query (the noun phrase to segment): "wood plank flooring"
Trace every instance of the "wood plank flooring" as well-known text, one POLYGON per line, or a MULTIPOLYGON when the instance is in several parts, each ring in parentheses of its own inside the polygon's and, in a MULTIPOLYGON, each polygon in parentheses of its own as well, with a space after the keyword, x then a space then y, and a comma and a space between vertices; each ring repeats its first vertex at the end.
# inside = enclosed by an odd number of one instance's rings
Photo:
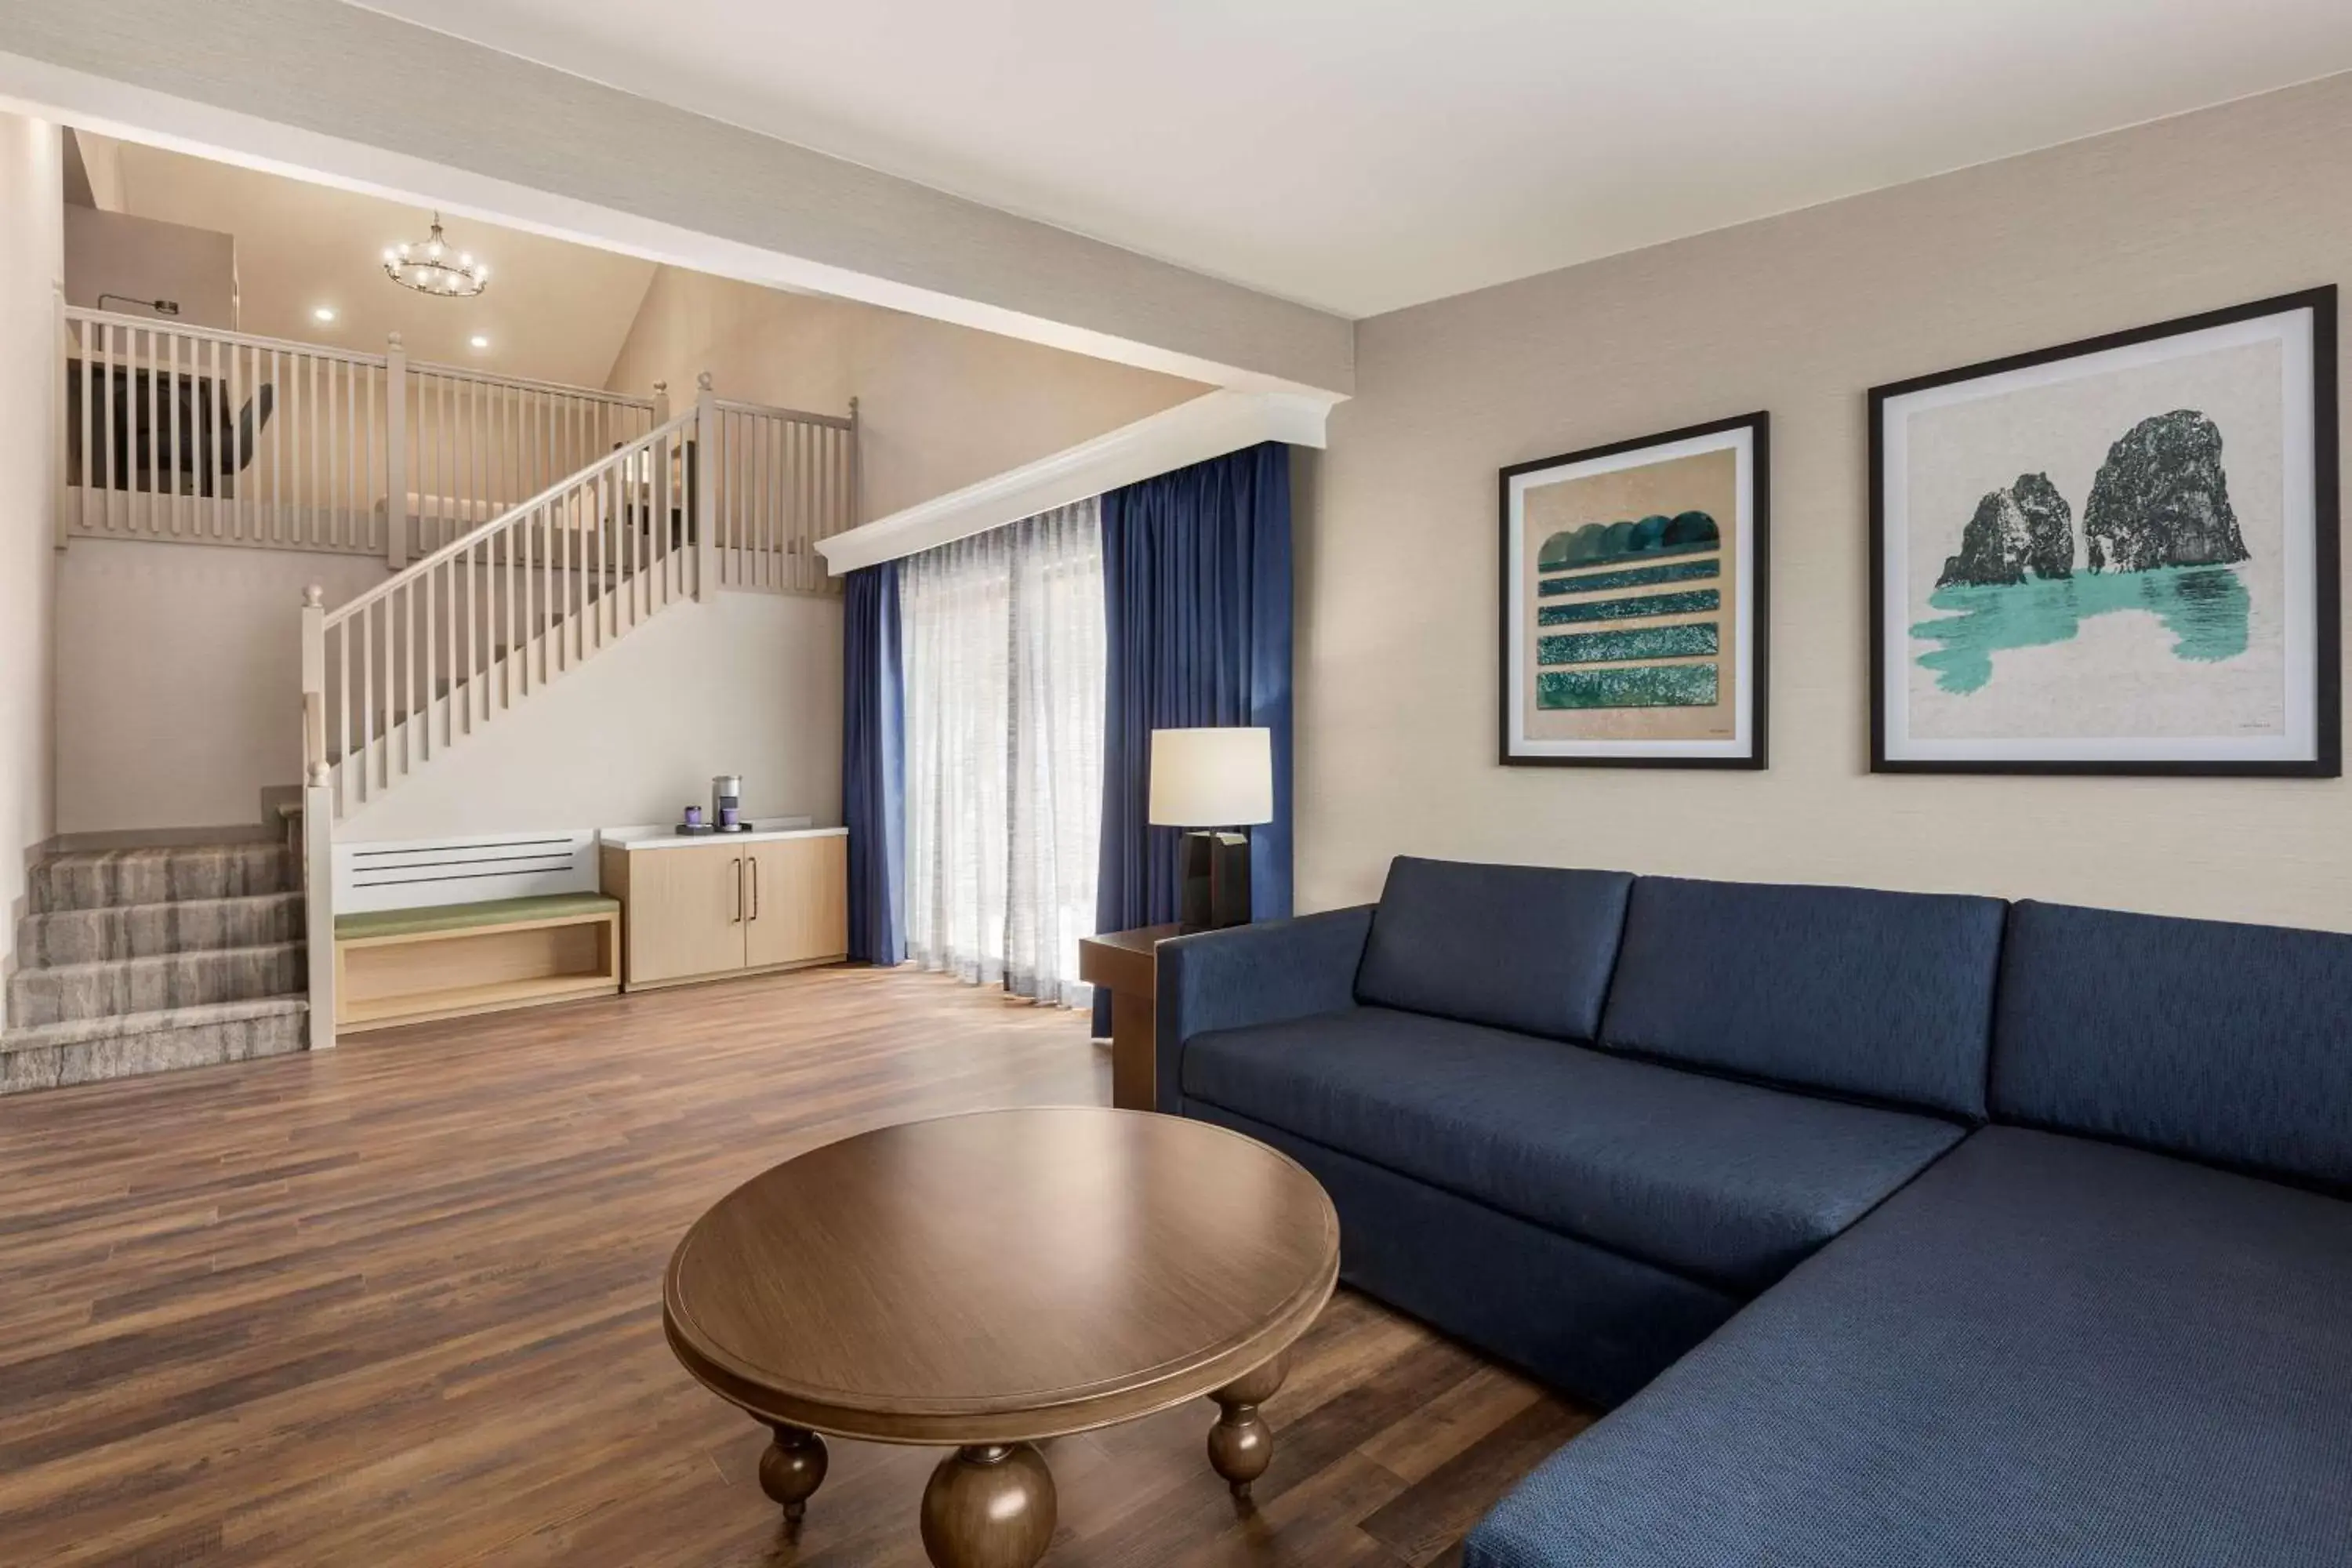
MULTIPOLYGON (((914 1510, 935 1452, 835 1442, 831 1474, 795 1538, 756 1488, 763 1432, 687 1378, 662 1341, 659 1272, 686 1225, 730 1187, 795 1152, 878 1123, 970 1108, 1108 1100, 1108 1064, 1069 1014, 1032 1009, 931 976, 837 968, 365 1035, 334 1051, 0 1099, 0 1563, 201 1568, 229 1564, 920 1565, 914 1510)), ((1234 1504, 1203 1459, 1208 1404, 1051 1445, 1061 1511, 1048 1565, 1426 1564, 1457 1560, 1459 1536, 1519 1476, 1590 1417, 1368 1300, 1342 1291, 1299 1349, 1288 1384, 1267 1407, 1278 1450, 1250 1509, 1234 1504)))

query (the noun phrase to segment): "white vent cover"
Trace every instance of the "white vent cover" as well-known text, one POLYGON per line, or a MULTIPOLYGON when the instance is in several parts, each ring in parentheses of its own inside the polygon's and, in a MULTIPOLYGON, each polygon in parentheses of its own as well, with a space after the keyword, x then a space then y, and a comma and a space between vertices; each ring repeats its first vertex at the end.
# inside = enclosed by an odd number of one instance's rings
POLYGON ((557 830, 541 832, 400 842, 337 843, 334 847, 334 909, 339 914, 493 900, 557 893, 597 891, 599 884, 594 830, 557 830))

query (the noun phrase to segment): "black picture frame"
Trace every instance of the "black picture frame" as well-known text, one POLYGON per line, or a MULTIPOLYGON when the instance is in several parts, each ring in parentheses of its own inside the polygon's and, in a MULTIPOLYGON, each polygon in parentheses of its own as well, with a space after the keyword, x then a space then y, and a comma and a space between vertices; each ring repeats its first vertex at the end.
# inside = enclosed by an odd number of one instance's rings
MULTIPOLYGON (((1762 410, 1509 465, 1497 471, 1497 759, 1505 766, 1763 770, 1769 766, 1770 606, 1770 468, 1769 412, 1762 410), (1748 705, 1748 749, 1744 754, 1718 755, 1622 751, 1607 754, 1533 754, 1513 751, 1514 715, 1519 694, 1514 683, 1512 657, 1515 631, 1513 480, 1538 472, 1742 431, 1749 437, 1749 492, 1745 498, 1749 531, 1749 569, 1739 591, 1748 597, 1751 642, 1743 682, 1736 687, 1748 705)), ((1673 745, 1687 742, 1656 742, 1646 744, 1673 745)))
POLYGON ((2326 285, 1871 387, 1868 394, 1870 746, 1872 773, 2116 776, 2336 778, 2342 776, 2338 422, 2336 373, 2336 287, 2326 285), (2297 759, 1931 759, 1889 756, 1890 668, 1887 643, 1887 421, 1889 403, 1916 393, 2240 323, 2303 311, 2310 311, 2313 501, 2314 755, 2297 759))

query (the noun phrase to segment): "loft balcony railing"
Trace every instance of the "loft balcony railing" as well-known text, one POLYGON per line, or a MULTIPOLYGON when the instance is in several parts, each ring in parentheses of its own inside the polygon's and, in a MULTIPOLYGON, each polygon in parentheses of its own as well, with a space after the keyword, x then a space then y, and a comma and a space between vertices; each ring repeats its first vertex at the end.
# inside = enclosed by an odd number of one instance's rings
MULTIPOLYGON (((379 355, 69 307, 63 311, 58 536, 230 545, 381 557, 395 573, 473 532, 670 421, 666 391, 642 397, 408 360, 396 334, 379 355)), ((717 584, 740 589, 824 594, 834 591, 814 544, 856 520, 856 416, 820 415, 716 398, 703 386, 694 428, 710 432, 717 584)))
POLYGON ((63 311, 61 485, 57 511, 60 536, 170 541, 382 556, 395 570, 654 427, 656 400, 409 361, 396 334, 380 355, 68 307, 63 311))

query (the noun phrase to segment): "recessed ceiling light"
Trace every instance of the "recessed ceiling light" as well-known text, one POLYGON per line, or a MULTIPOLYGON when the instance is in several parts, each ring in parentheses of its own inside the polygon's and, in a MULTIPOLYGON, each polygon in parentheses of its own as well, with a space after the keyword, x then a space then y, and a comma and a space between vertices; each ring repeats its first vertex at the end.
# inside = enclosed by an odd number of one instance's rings
POLYGON ((315 320, 322 323, 334 321, 337 318, 337 312, 333 308, 327 306, 320 306, 314 309, 312 313, 315 320))
POLYGON ((490 345, 490 341, 486 335, 475 334, 469 338, 470 346, 478 350, 488 349, 490 345))

